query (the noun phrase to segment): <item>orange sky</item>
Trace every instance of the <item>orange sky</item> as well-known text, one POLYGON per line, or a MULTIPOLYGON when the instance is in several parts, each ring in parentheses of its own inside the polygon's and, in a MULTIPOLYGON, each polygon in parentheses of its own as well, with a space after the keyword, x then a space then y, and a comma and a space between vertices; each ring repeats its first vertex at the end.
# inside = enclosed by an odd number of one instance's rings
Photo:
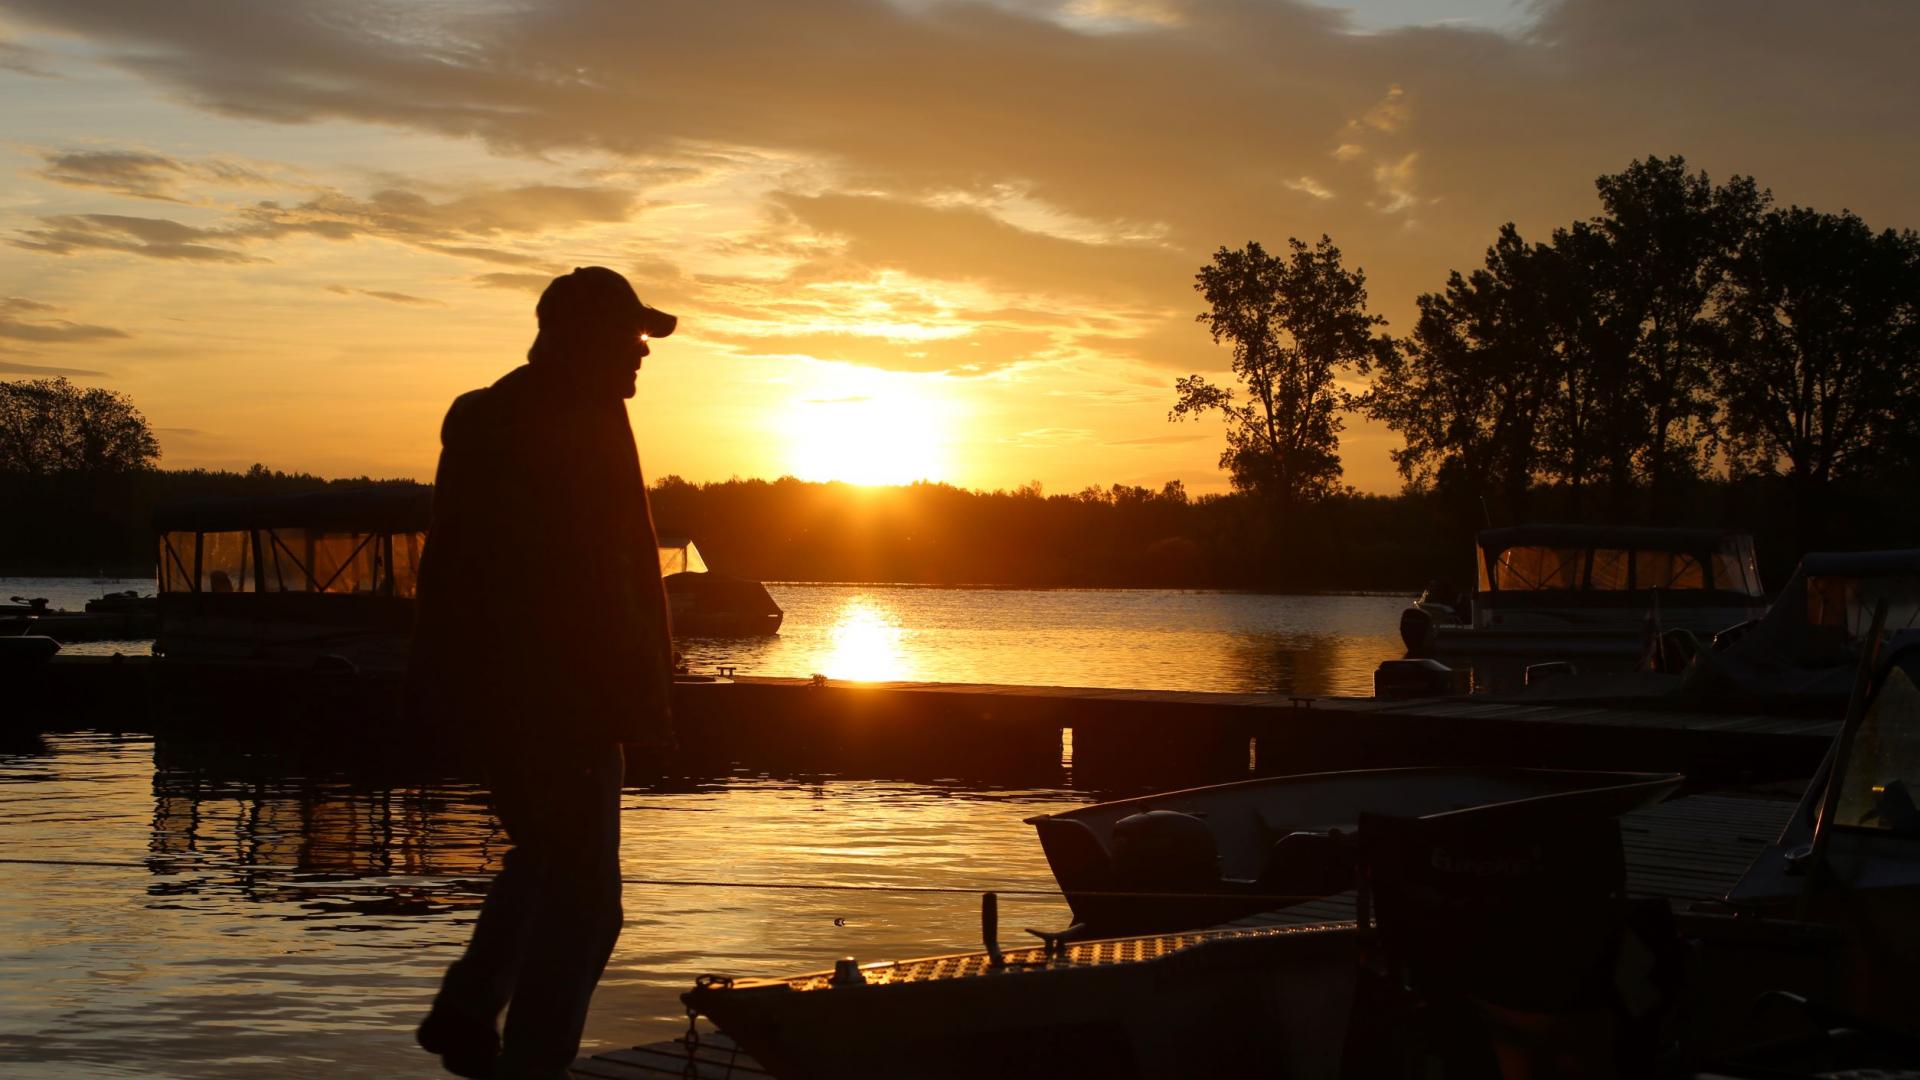
MULTIPOLYGON (((551 273, 595 262, 627 272, 645 299, 682 315, 682 330, 650 359, 633 412, 648 472, 705 480, 782 474, 890 483, 925 477, 976 488, 1185 481, 1190 491, 1224 490, 1218 424, 1168 424, 1175 377, 1227 364, 1194 320, 1193 272, 1217 246, 1328 233, 1369 276, 1375 309, 1404 332, 1415 295, 1472 263, 1507 219, 1531 236, 1595 210, 1591 180, 1642 155, 1680 153, 1715 176, 1750 172, 1784 201, 1855 210, 1876 226, 1920 224, 1915 116, 1920 6, 1880 3, 1378 0, 1344 9, 1246 0, 769 0, 676 4, 607 0, 467 3, 0 0, 0 378, 56 373, 129 392, 158 428, 168 466, 271 466, 330 474, 430 475, 446 401, 517 363, 532 332, 532 298, 551 273)), ((1391 434, 1354 421, 1342 445, 1348 482, 1392 491, 1391 434)))

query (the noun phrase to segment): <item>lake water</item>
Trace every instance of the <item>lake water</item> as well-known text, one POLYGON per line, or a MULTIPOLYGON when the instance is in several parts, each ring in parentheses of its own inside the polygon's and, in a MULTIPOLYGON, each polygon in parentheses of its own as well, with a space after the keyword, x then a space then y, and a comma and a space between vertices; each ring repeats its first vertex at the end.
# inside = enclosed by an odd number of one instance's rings
MULTIPOLYGON (((835 680, 898 680, 1314 694, 1371 694, 1371 675, 1380 660, 1402 655, 1397 618, 1410 598, 1398 595, 1281 596, 1211 591, 1153 590, 1020 590, 774 583, 767 588, 786 613, 779 635, 756 639, 696 639, 679 643, 695 672, 731 664, 740 674, 793 677, 823 674, 835 680)), ((46 596, 55 609, 81 610, 88 599, 126 588, 152 593, 151 581, 0 578, 0 596, 46 596)), ((76 653, 146 652, 150 642, 90 642, 69 647, 76 653)))
MULTIPOLYGON (((255 748, 81 732, 0 744, 0 1073, 10 1077, 435 1076, 437 1063, 412 1047, 411 1030, 464 936, 505 844, 475 784, 396 768, 324 769, 255 748)), ((1023 817, 1114 794, 836 777, 778 777, 741 772, 717 779, 628 788, 623 797, 626 928, 589 1016, 587 1052, 666 1038, 685 1028, 677 997, 699 973, 768 974, 823 968, 844 954, 871 961, 978 948, 978 891, 1051 888, 1051 877, 1023 817), (825 883, 875 887, 867 891, 820 892, 654 882, 825 883), (952 888, 946 893, 884 892, 898 886, 952 888)), ((750 674, 1313 693, 1364 692, 1374 663, 1400 653, 1393 629, 1405 597, 1283 597, 1163 591, 1024 591, 779 584, 771 589, 789 615, 778 639, 685 644, 696 671, 727 662, 750 674)), ((25 592, 77 609, 88 596, 141 583, 0 579, 0 597, 25 592)), ((1062 926, 1067 912, 1058 898, 1004 897, 1003 927, 1062 926)))

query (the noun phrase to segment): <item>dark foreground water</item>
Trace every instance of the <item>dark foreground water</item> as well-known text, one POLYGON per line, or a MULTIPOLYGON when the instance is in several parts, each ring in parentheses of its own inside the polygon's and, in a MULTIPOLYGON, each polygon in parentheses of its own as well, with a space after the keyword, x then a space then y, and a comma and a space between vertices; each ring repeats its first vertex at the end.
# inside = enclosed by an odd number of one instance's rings
MULTIPOLYGON (((250 748, 80 733, 0 748, 0 1077, 435 1076, 436 1063, 412 1047, 411 1032, 444 966, 456 953, 505 844, 476 785, 374 765, 322 768, 250 748)), ((1095 798, 1069 786, 1039 790, 837 777, 779 778, 745 773, 624 794, 625 932, 593 1005, 587 1050, 658 1040, 684 1028, 677 996, 699 973, 767 974, 827 967, 840 955, 877 960, 978 948, 978 891, 1049 888, 1052 880, 1023 817, 1095 798), (952 888, 955 893, 826 892, 643 883, 662 879, 757 884, 808 883, 952 888)), ((1393 626, 1404 597, 1257 597, 1227 593, 970 590, 792 585, 772 588, 789 617, 778 639, 686 644, 696 670, 728 662, 751 674, 1310 693, 1366 692, 1374 664, 1399 652, 1393 626)), ((0 597, 29 584, 67 608, 120 583, 0 580, 0 597)), ((1065 925, 1059 900, 1007 897, 1003 926, 1065 925)))
MULTIPOLYGON (((295 764, 137 738, 55 735, 34 751, 0 754, 0 867, 0 1075, 11 1077, 433 1076, 436 1063, 412 1047, 410 1032, 466 933, 505 844, 474 785, 352 775, 300 776, 295 764)), ((937 784, 738 776, 677 790, 631 789, 624 794, 623 865, 627 878, 954 887, 959 893, 814 892, 628 883, 625 931, 596 997, 588 1028, 589 1051, 670 1037, 685 1027, 677 996, 699 973, 764 974, 823 967, 842 954, 875 960, 978 948, 978 889, 1048 888, 1052 881, 1023 817, 1082 799, 1073 791, 982 790, 937 784)), ((1065 925, 1065 907, 1057 899, 1007 899, 1009 925, 1065 925)))

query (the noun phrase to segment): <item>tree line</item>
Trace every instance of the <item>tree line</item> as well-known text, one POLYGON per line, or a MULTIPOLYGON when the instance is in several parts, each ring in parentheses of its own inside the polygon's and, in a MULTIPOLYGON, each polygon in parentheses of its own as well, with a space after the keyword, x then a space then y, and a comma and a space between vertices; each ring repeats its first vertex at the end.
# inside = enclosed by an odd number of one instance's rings
POLYGON ((1529 242, 1511 222, 1500 229, 1478 269, 1451 272, 1440 289, 1419 296, 1412 332, 1390 337, 1367 311, 1364 273, 1345 269, 1334 243, 1291 240, 1288 257, 1268 255, 1257 243, 1219 251, 1195 280, 1209 307, 1199 316, 1219 341, 1232 344, 1238 388, 1215 387, 1197 375, 1178 381, 1172 419, 1219 411, 1228 425, 1222 464, 1240 490, 1265 496, 1279 515, 1338 490, 1338 409, 1382 421, 1404 441, 1392 455, 1409 492, 1431 494, 1454 534, 1480 522, 1561 519, 1676 523, 1706 502, 1734 509, 1744 504, 1737 492, 1763 491, 1787 503, 1791 551, 1888 542, 1881 528, 1861 518, 1910 519, 1904 505, 1861 505, 1905 498, 1900 481, 1920 462, 1920 237, 1910 230, 1875 229, 1852 212, 1779 205, 1748 176, 1717 184, 1679 157, 1648 158, 1596 181, 1602 212, 1529 242), (1339 390, 1341 379, 1369 378, 1363 390, 1339 390))

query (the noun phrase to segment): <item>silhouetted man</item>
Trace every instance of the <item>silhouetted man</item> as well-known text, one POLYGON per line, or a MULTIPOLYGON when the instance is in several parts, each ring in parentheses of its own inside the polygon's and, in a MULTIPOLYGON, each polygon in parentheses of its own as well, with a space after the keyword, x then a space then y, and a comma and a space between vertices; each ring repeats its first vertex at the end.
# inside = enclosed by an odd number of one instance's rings
POLYGON ((452 965, 417 1039, 451 1071, 468 1077, 563 1077, 578 1048, 591 995, 621 928, 618 805, 625 743, 665 742, 670 730, 671 647, 654 530, 624 400, 632 396, 648 340, 672 333, 676 318, 642 304, 623 276, 590 266, 554 279, 536 305, 539 329, 525 365, 453 402, 443 425, 431 531, 422 561, 410 687, 413 704, 445 739, 462 741, 480 753, 497 813, 514 845, 486 899, 464 955, 452 965), (506 1007, 504 1039, 495 1025, 506 1007))

